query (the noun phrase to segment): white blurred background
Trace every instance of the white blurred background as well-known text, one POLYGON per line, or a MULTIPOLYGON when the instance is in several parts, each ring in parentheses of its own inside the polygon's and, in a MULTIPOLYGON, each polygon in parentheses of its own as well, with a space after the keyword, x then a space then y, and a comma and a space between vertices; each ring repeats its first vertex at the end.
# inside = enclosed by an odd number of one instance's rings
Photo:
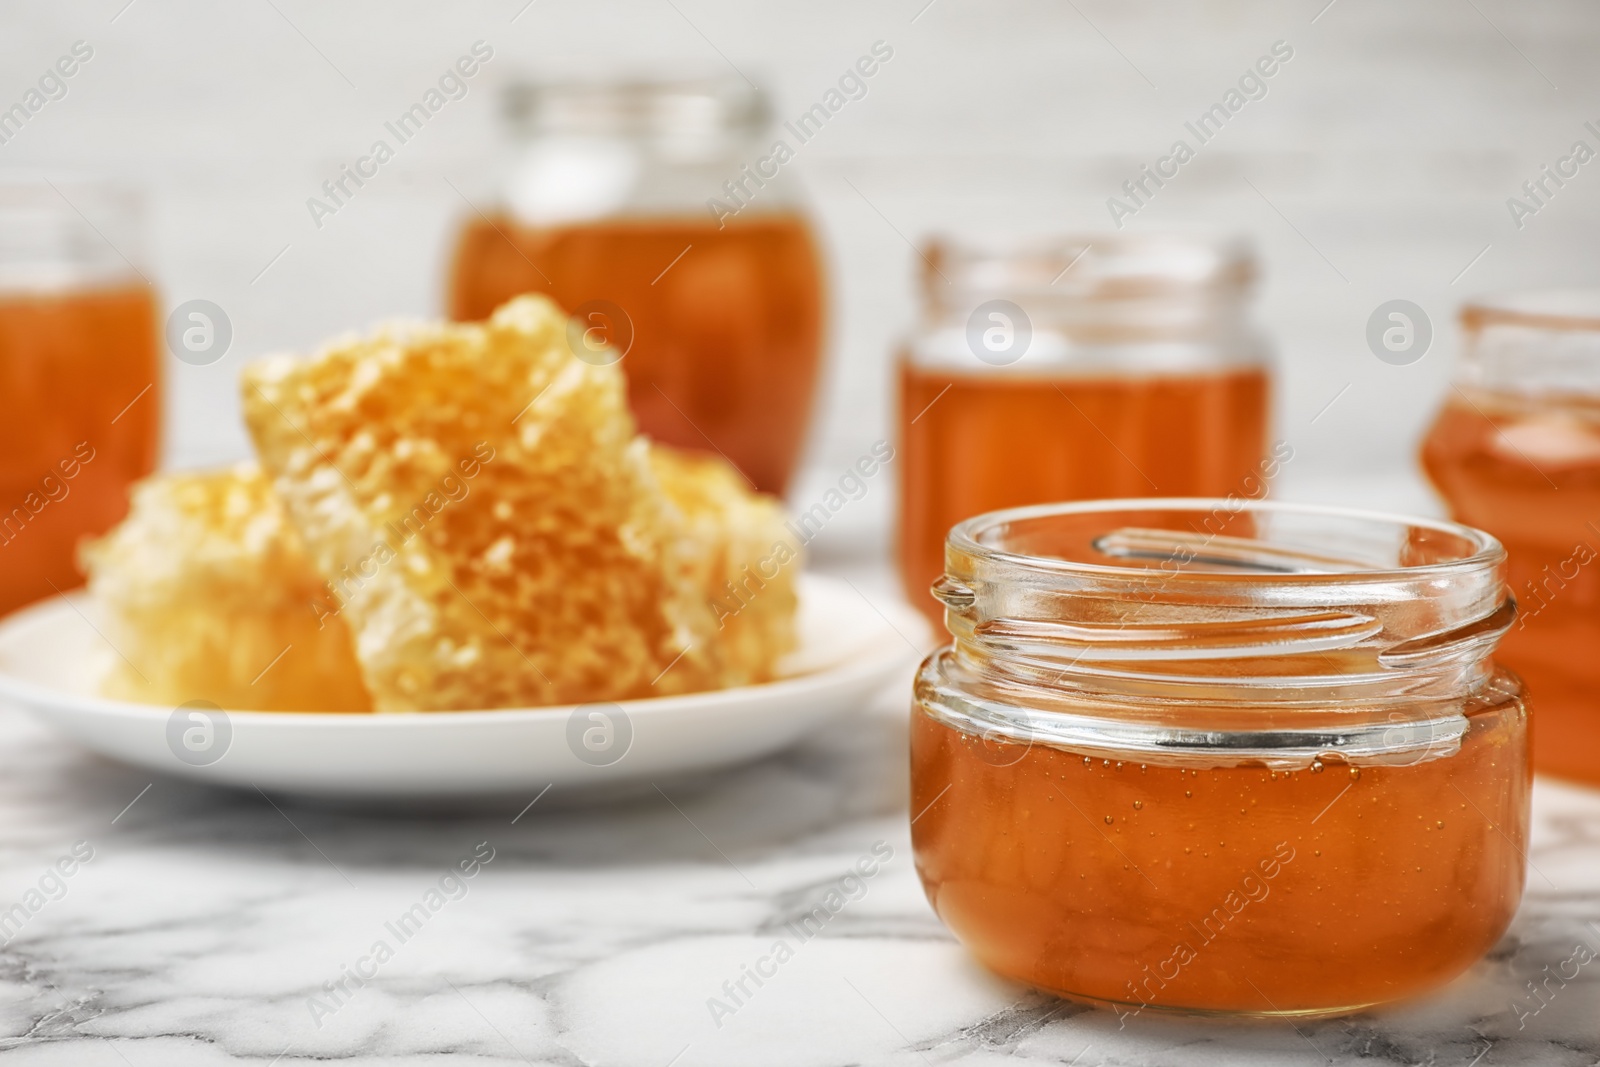
MULTIPOLYGON (((88 0, 7 5, 0 15, 0 106, 9 106, 78 39, 95 49, 63 98, 48 105, 0 150, 0 169, 106 173, 138 182, 149 192, 143 261, 169 307, 198 296, 221 304, 233 321, 233 346, 221 363, 197 368, 168 357, 167 466, 199 466, 245 455, 234 385, 240 363, 270 350, 307 349, 332 334, 395 315, 441 314, 447 252, 468 208, 449 183, 480 203, 492 202, 501 147, 497 87, 518 77, 726 72, 729 63, 767 84, 780 117, 808 108, 877 39, 893 45, 895 57, 792 164, 808 190, 831 275, 829 363, 803 476, 790 496, 802 505, 875 439, 892 436, 891 353, 916 314, 914 241, 936 229, 1099 231, 1111 225, 1105 201, 1281 39, 1295 56, 1129 227, 1210 226, 1250 235, 1265 266, 1256 312, 1280 354, 1275 434, 1295 447, 1277 495, 1385 507, 1432 507, 1414 464, 1416 443, 1451 374, 1459 302, 1485 290, 1600 283, 1600 160, 1586 167, 1519 231, 1506 201, 1580 139, 1600 148, 1584 121, 1600 122, 1600 7, 1591 0, 1372 0, 1117 2, 1110 0, 808 0, 480 0, 464 3, 278 0, 88 0), (495 60, 347 207, 317 230, 304 202, 478 38, 495 48, 495 60), (1433 349, 1410 367, 1381 364, 1363 340, 1367 315, 1392 297, 1418 302, 1435 324, 1433 349)), ((893 494, 877 490, 824 535, 823 552, 873 551, 884 542, 893 494)))

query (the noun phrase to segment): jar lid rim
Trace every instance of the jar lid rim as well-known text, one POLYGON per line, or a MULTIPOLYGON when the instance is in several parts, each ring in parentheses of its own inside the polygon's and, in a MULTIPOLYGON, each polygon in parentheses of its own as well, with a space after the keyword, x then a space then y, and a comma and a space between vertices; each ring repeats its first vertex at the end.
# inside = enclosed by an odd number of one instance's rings
POLYGON ((1472 552, 1457 559, 1410 566, 1295 574, 1204 571, 1177 571, 1162 578, 1170 582, 1222 581, 1267 584, 1293 582, 1326 583, 1378 583, 1415 580, 1437 574, 1441 576, 1493 566, 1505 559, 1505 551, 1499 540, 1481 529, 1450 521, 1366 509, 1237 498, 1150 497, 1091 500, 1032 505, 983 513, 955 525, 947 536, 949 546, 985 560, 1036 569, 1059 575, 1148 580, 1149 569, 1083 562, 1006 550, 980 540, 982 533, 999 525, 1058 516, 1129 511, 1181 510, 1204 514, 1273 513, 1386 523, 1401 527, 1417 527, 1465 539, 1472 547, 1472 552))

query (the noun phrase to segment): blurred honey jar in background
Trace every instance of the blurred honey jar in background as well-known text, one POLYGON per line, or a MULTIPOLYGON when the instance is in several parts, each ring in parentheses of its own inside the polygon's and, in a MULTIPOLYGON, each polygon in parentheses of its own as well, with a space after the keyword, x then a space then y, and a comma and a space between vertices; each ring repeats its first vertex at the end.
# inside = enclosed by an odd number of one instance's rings
POLYGON ((925 250, 923 323, 901 352, 899 407, 900 462, 899 557, 906 595, 939 626, 943 610, 928 589, 944 570, 945 535, 956 522, 989 511, 1038 503, 1099 498, 1170 496, 1261 497, 1282 456, 1267 456, 1270 388, 1265 345, 1248 323, 1247 302, 1256 269, 1249 249, 1235 242, 1117 235, 1010 245, 933 240, 925 250))
POLYGON ((507 114, 518 142, 498 209, 469 220, 456 248, 449 304, 454 319, 482 319, 516 293, 545 292, 574 315, 584 330, 580 344, 623 352, 633 411, 643 433, 673 446, 723 453, 761 490, 781 494, 794 470, 807 430, 819 368, 823 309, 821 270, 811 228, 766 139, 768 111, 763 95, 742 81, 514 86, 507 96, 507 114))
POLYGON ((160 394, 155 294, 117 248, 135 249, 137 205, 129 192, 89 182, 0 181, 0 499, 0 614, 82 584, 74 556, 80 539, 105 532, 126 514, 128 485, 153 470, 159 446, 160 394))
POLYGON ((1508 582, 1519 603, 1519 615, 1496 656, 1525 680, 1537 716, 1533 734, 1533 760, 1538 771, 1600 783, 1600 291, 1525 294, 1470 303, 1462 311, 1464 351, 1455 386, 1424 441, 1422 459, 1426 471, 1459 520, 1485 529, 1501 540, 1509 554, 1508 582))

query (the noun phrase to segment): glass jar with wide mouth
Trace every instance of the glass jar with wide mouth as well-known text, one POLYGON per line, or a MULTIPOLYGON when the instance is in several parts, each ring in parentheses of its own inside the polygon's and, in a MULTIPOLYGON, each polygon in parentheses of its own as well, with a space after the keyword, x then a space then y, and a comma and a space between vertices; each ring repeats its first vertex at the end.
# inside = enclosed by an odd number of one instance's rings
POLYGON ((1106 234, 1015 240, 940 237, 929 242, 924 255, 922 321, 901 353, 899 411, 900 466, 899 557, 907 596, 937 624, 941 608, 926 592, 941 571, 945 536, 954 523, 987 511, 1052 501, 1137 496, 1260 496, 1285 455, 1268 455, 1269 381, 1266 347, 1247 314, 1257 266, 1248 245, 1233 239, 1154 234, 1106 234))
POLYGON ((139 200, 132 190, 93 178, 0 176, 0 395, 6 406, 0 421, 0 613, 76 587, 84 581, 74 557, 80 539, 105 532, 126 514, 128 487, 155 467, 162 422, 156 293, 126 255, 138 257, 139 200))
POLYGON ((724 455, 761 491, 782 493, 799 459, 809 422, 822 354, 823 275, 811 225, 792 173, 793 135, 773 132, 766 95, 741 78, 552 83, 511 85, 504 100, 510 143, 499 201, 488 213, 468 213, 456 249, 449 295, 451 316, 479 320, 519 293, 545 292, 582 323, 582 344, 624 359, 631 408, 643 432, 669 445, 724 455))
POLYGON ((993 971, 1055 994, 1116 1006, 1120 1013, 1159 1010, 1258 1016, 1335 1014, 1408 997, 1450 981, 1479 959, 1505 931, 1522 893, 1530 782, 1525 708, 1518 679, 1494 665, 1490 653, 1516 614, 1503 577, 1504 550, 1489 534, 1449 523, 1323 508, 1221 500, 1155 499, 1048 505, 977 516, 950 531, 946 571, 936 586, 954 642, 926 659, 916 680, 911 743, 912 833, 918 873, 940 919, 993 971))
POLYGON ((1454 385, 1424 441, 1421 460, 1456 519, 1488 530, 1503 542, 1508 553, 1508 579, 1520 605, 1519 619, 1503 642, 1500 658, 1524 679, 1539 711, 1533 742, 1534 765, 1539 771, 1600 784, 1600 664, 1593 655, 1600 643, 1600 459, 1600 291, 1552 291, 1480 299, 1462 310, 1464 349, 1454 385))

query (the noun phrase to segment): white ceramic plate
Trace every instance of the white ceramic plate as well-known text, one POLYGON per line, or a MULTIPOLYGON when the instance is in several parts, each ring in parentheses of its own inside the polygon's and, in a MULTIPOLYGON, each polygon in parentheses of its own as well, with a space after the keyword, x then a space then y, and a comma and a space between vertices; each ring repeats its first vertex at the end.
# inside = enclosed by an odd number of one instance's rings
POLYGON ((806 574, 800 582, 800 648, 785 661, 784 677, 772 683, 726 690, 600 705, 437 713, 321 714, 226 711, 208 716, 181 709, 107 700, 96 695, 98 680, 115 653, 105 642, 89 601, 79 595, 51 599, 0 620, 0 698, 22 707, 98 754, 153 770, 218 784, 334 797, 457 796, 637 782, 726 766, 776 752, 831 718, 853 711, 893 680, 909 681, 915 644, 926 644, 927 624, 908 606, 872 603, 840 579, 806 574))

